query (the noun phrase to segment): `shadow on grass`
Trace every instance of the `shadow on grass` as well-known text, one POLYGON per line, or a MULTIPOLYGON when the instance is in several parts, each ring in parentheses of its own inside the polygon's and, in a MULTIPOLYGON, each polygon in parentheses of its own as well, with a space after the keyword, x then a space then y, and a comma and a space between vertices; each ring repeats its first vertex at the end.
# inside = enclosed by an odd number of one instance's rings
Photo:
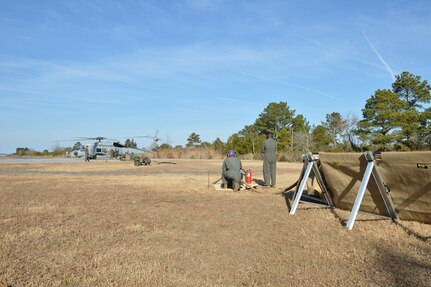
MULTIPOLYGON (((418 232, 407 226, 403 223, 399 221, 394 221, 395 224, 399 227, 406 233, 409 235, 413 236, 417 239, 424 242, 431 241, 431 236, 426 236, 422 235, 418 232)), ((431 270, 430 271, 431 273, 431 270)))
POLYGON ((331 209, 331 212, 334 216, 339 222, 341 226, 346 227, 347 223, 347 220, 345 220, 339 216, 339 215, 335 209, 331 209))
POLYGON ((265 185, 265 183, 263 179, 253 178, 253 181, 257 183, 258 185, 263 186, 265 185))
MULTIPOLYGON (((355 220, 355 222, 371 222, 386 221, 390 221, 393 219, 389 218, 383 217, 380 217, 376 218, 358 219, 355 220)), ((339 222, 341 226, 346 227, 347 225, 348 219, 345 219, 341 217, 338 213, 336 209, 331 209, 331 212, 334 216, 339 222)), ((373 215, 375 214, 371 214, 369 215, 373 215)), ((376 214, 375 216, 377 216, 376 214)))
MULTIPOLYGON (((300 203, 303 203, 313 205, 309 207, 304 207, 302 206, 300 210, 302 211, 313 210, 327 209, 331 209, 331 208, 320 202, 307 201, 303 201, 301 200, 305 198, 303 197, 301 197, 301 199, 300 203)), ((286 205, 289 213, 292 207, 293 197, 295 192, 293 191, 286 191, 278 193, 283 196, 285 200, 286 205)), ((310 198, 311 197, 307 198, 310 199, 310 198)))
POLYGON ((284 197, 285 201, 288 211, 289 213, 292 207, 291 202, 292 200, 293 202, 293 199, 294 191, 286 191, 279 193, 284 197))
MULTIPOLYGON (((430 246, 425 246, 421 243, 417 246, 414 247, 414 253, 408 253, 403 249, 397 248, 390 245, 383 245, 379 242, 376 247, 379 254, 377 262, 376 260, 377 267, 375 271, 382 270, 385 278, 391 282, 386 286, 415 286, 420 287, 431 286, 431 276, 429 276, 431 271, 431 264, 429 254, 431 254, 431 250, 430 246)), ((375 272, 373 279, 378 283, 383 274, 375 272)))

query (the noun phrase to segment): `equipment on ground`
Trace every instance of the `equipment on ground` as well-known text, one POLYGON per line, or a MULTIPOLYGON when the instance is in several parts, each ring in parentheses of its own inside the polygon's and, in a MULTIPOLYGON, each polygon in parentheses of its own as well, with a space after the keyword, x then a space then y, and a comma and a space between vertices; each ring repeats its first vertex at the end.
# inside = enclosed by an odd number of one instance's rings
POLYGON ((144 166, 152 164, 151 163, 151 159, 148 157, 144 156, 142 157, 138 155, 135 155, 133 161, 134 159, 134 165, 136 166, 140 166, 144 165, 144 166))
POLYGON ((253 183, 252 182, 252 171, 249 169, 248 169, 245 174, 246 179, 246 183, 249 184, 253 183))

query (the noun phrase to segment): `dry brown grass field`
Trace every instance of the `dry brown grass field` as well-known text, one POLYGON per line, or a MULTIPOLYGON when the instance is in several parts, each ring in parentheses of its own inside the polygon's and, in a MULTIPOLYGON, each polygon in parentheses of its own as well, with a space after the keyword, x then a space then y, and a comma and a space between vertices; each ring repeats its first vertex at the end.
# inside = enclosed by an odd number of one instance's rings
MULTIPOLYGON (((0 164, 0 286, 252 286, 431 286, 431 226, 414 222, 395 223, 372 215, 360 214, 352 231, 347 231, 343 224, 349 216, 349 212, 301 204, 295 216, 289 215, 285 198, 279 193, 298 178, 302 165, 298 163, 278 163, 278 187, 258 192, 246 190, 235 193, 230 190, 217 191, 207 184, 218 179, 222 160, 175 160, 176 165, 165 164, 135 167, 132 162, 109 162, 101 161, 64 163, 0 164)), ((262 179, 261 161, 243 161, 244 166, 253 170, 255 179, 262 179)))

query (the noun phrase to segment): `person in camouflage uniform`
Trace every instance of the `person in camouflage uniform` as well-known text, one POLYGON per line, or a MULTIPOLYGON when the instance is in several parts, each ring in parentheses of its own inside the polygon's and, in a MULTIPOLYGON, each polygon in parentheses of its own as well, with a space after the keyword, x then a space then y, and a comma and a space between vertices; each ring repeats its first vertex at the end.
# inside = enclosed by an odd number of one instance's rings
POLYGON ((228 186, 232 186, 234 191, 239 191, 240 187, 240 183, 242 179, 242 172, 241 174, 242 165, 241 161, 239 158, 235 157, 235 151, 231 150, 230 150, 228 154, 228 157, 224 160, 222 168, 222 187, 225 188, 228 186))
POLYGON ((264 142, 262 147, 263 159, 263 167, 264 185, 274 187, 276 184, 276 164, 277 158, 276 154, 277 148, 277 142, 273 138, 273 133, 267 133, 267 138, 264 142))

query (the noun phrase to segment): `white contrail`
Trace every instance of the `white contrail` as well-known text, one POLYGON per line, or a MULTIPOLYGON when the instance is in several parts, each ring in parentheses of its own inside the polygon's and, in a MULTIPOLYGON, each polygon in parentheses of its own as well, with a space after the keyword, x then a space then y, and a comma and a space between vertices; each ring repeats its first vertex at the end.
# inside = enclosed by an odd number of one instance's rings
POLYGON ((365 38, 368 43, 370 47, 379 59, 391 76, 393 82, 395 82, 395 77, 394 73, 391 68, 388 64, 383 58, 380 54, 375 48, 365 33, 363 33, 364 38, 365 38))

